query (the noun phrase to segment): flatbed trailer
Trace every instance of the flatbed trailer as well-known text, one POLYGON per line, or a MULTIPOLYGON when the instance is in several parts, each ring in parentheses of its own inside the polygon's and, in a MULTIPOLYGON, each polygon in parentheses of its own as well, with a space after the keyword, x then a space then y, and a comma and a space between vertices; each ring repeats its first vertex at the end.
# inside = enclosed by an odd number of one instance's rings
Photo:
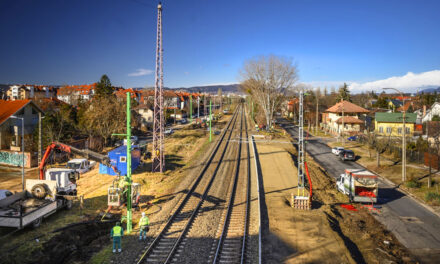
POLYGON ((34 228, 37 227, 41 224, 42 220, 59 210, 65 207, 70 210, 73 202, 64 196, 58 196, 56 193, 56 181, 42 180, 26 180, 26 190, 17 193, 4 199, 0 200, 0 227, 10 227, 20 229, 32 224, 34 228), (35 199, 31 192, 32 188, 35 184, 40 184, 43 183, 48 187, 48 194, 46 199, 35 199))

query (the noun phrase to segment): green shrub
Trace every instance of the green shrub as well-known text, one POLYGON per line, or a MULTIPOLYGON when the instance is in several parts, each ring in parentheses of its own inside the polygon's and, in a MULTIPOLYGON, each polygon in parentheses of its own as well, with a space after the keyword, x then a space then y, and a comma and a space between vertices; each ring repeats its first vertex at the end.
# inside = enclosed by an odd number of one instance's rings
POLYGON ((439 194, 435 192, 428 192, 426 193, 425 194, 425 200, 430 202, 435 201, 440 202, 440 194, 439 194))
POLYGON ((405 185, 406 187, 411 188, 419 188, 421 185, 421 183, 420 183, 415 180, 410 180, 406 182, 405 185))

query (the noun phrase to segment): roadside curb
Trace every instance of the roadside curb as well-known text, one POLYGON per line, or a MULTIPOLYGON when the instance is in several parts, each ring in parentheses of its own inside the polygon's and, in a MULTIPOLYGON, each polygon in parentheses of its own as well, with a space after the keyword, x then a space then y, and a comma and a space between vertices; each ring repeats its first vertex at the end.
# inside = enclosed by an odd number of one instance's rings
MULTIPOLYGON (((386 178, 382 176, 378 173, 373 170, 370 169, 370 172, 371 171, 377 175, 385 182, 393 187, 397 189, 404 194, 432 213, 439 217, 440 217, 440 213, 438 212, 433 208, 422 200, 411 193, 404 189, 403 189, 393 182, 386 178)), ((362 165, 358 163, 357 164, 359 165, 368 170, 369 170, 362 165)))

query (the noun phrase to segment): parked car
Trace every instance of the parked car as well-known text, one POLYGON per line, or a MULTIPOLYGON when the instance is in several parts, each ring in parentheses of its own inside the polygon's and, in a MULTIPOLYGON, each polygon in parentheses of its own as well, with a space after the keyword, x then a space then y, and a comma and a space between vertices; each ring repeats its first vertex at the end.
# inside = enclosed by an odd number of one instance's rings
POLYGON ((91 162, 88 160, 83 158, 80 158, 76 159, 69 160, 66 166, 69 169, 71 169, 80 173, 81 174, 87 172, 91 169, 93 168, 96 163, 95 161, 91 161, 91 162))
POLYGON ((170 135, 174 133, 174 130, 171 128, 167 128, 164 132, 165 135, 170 135))
POLYGON ((336 155, 339 155, 339 152, 344 150, 344 148, 342 147, 335 147, 333 148, 332 149, 332 153, 336 155))
POLYGON ((224 109, 223 112, 224 114, 228 114, 229 112, 229 110, 228 109, 224 109))
POLYGON ((350 141, 356 141, 357 140, 357 136, 350 136, 352 137, 348 137, 347 140, 350 141))
POLYGON ((0 200, 10 196, 14 194, 8 190, 3 190, 5 189, 1 190, 0 191, 0 200))
POLYGON ((184 119, 182 119, 178 122, 181 124, 186 124, 187 122, 187 120, 183 118, 184 119))
MULTIPOLYGON (((130 141, 131 141, 131 145, 137 145, 138 143, 138 137, 136 136, 131 136, 130 141)), ((127 140, 125 138, 123 141, 124 146, 125 145, 127 145, 127 142, 126 144, 127 140)))
POLYGON ((342 161, 351 160, 349 161, 354 161, 355 159, 355 155, 353 151, 351 150, 343 150, 339 152, 339 156, 342 161))

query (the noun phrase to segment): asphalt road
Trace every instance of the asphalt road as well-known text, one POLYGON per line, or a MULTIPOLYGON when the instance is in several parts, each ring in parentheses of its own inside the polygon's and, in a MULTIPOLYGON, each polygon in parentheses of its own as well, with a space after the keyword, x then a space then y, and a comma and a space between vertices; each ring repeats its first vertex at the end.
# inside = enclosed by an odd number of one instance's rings
MULTIPOLYGON (((440 263, 440 218, 414 200, 383 180, 380 180, 378 201, 379 213, 374 216, 393 233, 401 243, 405 246, 423 263, 440 263)), ((344 172, 346 168, 362 169, 363 167, 356 162, 348 161, 343 162, 335 155, 331 153, 331 149, 322 139, 311 137, 308 140, 305 148, 308 154, 312 156, 332 177, 337 177, 344 172)), ((281 124, 284 125, 288 133, 297 138, 298 128, 285 121, 281 124)))

